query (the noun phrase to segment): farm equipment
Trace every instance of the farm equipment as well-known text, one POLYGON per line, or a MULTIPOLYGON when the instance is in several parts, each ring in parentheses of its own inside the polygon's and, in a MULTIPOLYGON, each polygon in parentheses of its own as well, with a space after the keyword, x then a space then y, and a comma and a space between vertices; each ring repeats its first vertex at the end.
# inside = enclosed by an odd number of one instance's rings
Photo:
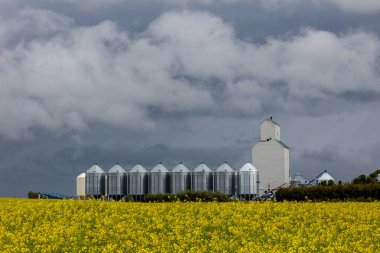
POLYGON ((39 198, 48 199, 75 199, 78 197, 74 196, 66 195, 58 193, 44 193, 40 192, 38 193, 39 197, 39 198))

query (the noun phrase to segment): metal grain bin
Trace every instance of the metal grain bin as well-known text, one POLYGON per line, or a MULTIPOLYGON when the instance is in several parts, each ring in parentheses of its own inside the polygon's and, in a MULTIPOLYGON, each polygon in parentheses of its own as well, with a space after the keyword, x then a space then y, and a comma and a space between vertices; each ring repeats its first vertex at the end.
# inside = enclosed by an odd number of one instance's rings
POLYGON ((155 166, 150 172, 148 183, 149 187, 148 192, 151 194, 165 194, 169 192, 169 171, 160 163, 155 166))
POLYGON ((180 163, 172 170, 170 174, 171 178, 171 193, 173 194, 177 194, 183 191, 190 189, 189 184, 189 178, 190 171, 181 163, 180 163))
POLYGON ((215 189, 213 190, 220 192, 230 195, 234 195, 235 193, 235 171, 229 166, 227 162, 225 162, 220 166, 216 169, 214 177, 215 180, 214 185, 215 189))
POLYGON ((296 173, 294 177, 290 181, 290 188, 296 188, 298 187, 307 185, 309 182, 309 181, 302 177, 301 174, 297 173, 296 173))
POLYGON ((251 163, 247 163, 237 171, 238 183, 238 194, 242 197, 249 199, 254 196, 258 195, 259 191, 259 176, 258 171, 251 163))
POLYGON ((195 191, 207 191, 212 190, 212 185, 213 173, 212 171, 206 164, 202 163, 194 169, 191 175, 192 190, 195 191))
POLYGON ((93 165, 91 168, 86 171, 85 180, 86 192, 86 196, 92 196, 97 198, 101 196, 105 195, 105 177, 106 173, 97 165, 93 165))
POLYGON ((106 190, 107 188, 107 195, 114 198, 119 198, 122 196, 126 195, 127 174, 125 170, 119 165, 117 164, 112 167, 107 173, 106 186, 107 184, 106 190))
POLYGON ((128 195, 143 195, 147 193, 147 172, 145 168, 139 164, 138 164, 129 171, 128 176, 128 195))

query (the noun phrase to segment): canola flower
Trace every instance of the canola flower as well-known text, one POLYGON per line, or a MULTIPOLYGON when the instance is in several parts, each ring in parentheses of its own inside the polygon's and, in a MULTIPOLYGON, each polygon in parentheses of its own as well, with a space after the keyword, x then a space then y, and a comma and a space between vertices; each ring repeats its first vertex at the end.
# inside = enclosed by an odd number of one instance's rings
POLYGON ((133 203, 67 200, 46 200, 0 199, 0 252, 380 252, 380 202, 364 203, 355 202, 337 203, 296 203, 290 202, 276 203, 133 203))

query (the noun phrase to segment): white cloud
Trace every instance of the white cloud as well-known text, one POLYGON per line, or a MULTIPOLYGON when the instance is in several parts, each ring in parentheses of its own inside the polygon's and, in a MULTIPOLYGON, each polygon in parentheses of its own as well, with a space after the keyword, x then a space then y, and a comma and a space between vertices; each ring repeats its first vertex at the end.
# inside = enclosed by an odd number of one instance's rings
POLYGON ((323 96, 323 92, 337 94, 347 91, 370 90, 380 91, 377 84, 379 80, 378 65, 378 59, 380 51, 380 45, 379 40, 375 35, 365 32, 354 32, 338 36, 330 32, 305 29, 301 34, 286 41, 274 39, 269 40, 265 45, 259 47, 255 54, 257 58, 252 67, 256 69, 256 75, 260 76, 264 79, 270 78, 287 81, 289 84, 290 92, 295 95, 306 95, 312 97, 323 96))
POLYGON ((235 73, 233 69, 239 61, 239 58, 244 51, 242 42, 236 39, 233 28, 218 18, 207 13, 196 13, 188 12, 176 13, 172 12, 163 15, 157 20, 151 24, 148 30, 150 36, 156 40, 169 54, 175 54, 175 57, 179 60, 187 75, 194 75, 198 77, 205 78, 215 77, 225 79, 234 77, 235 73))
POLYGON ((67 17, 48 10, 42 10, 29 8, 25 8, 18 12, 16 16, 10 19, 0 18, 0 47, 14 40, 18 40, 37 39, 46 36, 51 36, 55 34, 62 33, 69 30, 74 22, 71 19, 67 17))
POLYGON ((158 18, 142 33, 135 38, 130 38, 128 33, 109 20, 94 26, 86 27, 75 26, 69 18, 47 11, 29 9, 18 14, 28 16, 28 22, 20 22, 18 17, 0 22, 0 35, 0 72, 2 77, 0 81, 0 117, 7 122, 0 125, 0 134, 13 138, 27 136, 31 127, 42 127, 54 130, 71 129, 82 130, 95 122, 117 127, 141 129, 154 127, 154 123, 147 112, 153 107, 165 113, 248 113, 261 111, 262 106, 272 102, 273 82, 286 83, 289 94, 296 99, 317 98, 340 94, 345 92, 362 90, 380 92, 379 81, 379 69, 380 43, 378 38, 370 33, 357 31, 337 36, 329 32, 306 29, 295 36, 285 39, 270 38, 266 43, 258 45, 242 41, 235 36, 233 27, 218 17, 202 12, 169 12, 158 18), (32 26, 32 36, 23 37, 24 31, 32 26), (7 30, 10 23, 19 29, 12 32, 7 30), (215 93, 221 96, 220 102, 214 97, 215 93), (15 46, 5 46, 11 40, 15 46), (217 85, 221 90, 215 91, 213 85, 217 85))

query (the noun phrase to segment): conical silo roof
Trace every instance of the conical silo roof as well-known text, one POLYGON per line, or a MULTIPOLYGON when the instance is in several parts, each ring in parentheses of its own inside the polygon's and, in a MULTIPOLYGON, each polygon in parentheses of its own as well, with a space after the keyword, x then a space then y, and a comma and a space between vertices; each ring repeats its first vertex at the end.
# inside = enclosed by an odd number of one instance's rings
POLYGON ((335 181, 335 180, 331 175, 326 172, 325 172, 319 177, 318 177, 317 181, 328 181, 330 180, 335 181))
POLYGON ((94 165, 87 170, 86 173, 105 173, 103 169, 102 169, 96 164, 94 165))
POLYGON ((302 177, 301 174, 297 173, 296 173, 292 181, 295 181, 300 183, 301 184, 308 184, 309 182, 309 181, 302 177))
POLYGON ((239 171, 258 171, 251 163, 247 163, 245 164, 241 167, 239 171))
POLYGON ((126 173, 126 171, 118 164, 114 165, 108 172, 109 173, 126 173))
POLYGON ((173 168, 172 172, 189 172, 189 169, 181 163, 178 164, 178 165, 173 168))
POLYGON ((138 164, 137 165, 133 167, 133 168, 129 171, 133 173, 134 172, 147 172, 147 171, 142 165, 138 164))
POLYGON ((230 172, 234 172, 234 169, 230 167, 228 163, 226 162, 224 163, 216 169, 216 172, 227 172, 225 171, 230 172))
POLYGON ((159 164, 158 164, 150 171, 153 172, 170 172, 166 169, 165 165, 164 167, 161 163, 159 164))
POLYGON ((199 165, 194 169, 194 172, 205 172, 212 173, 212 170, 204 163, 203 163, 199 165))

